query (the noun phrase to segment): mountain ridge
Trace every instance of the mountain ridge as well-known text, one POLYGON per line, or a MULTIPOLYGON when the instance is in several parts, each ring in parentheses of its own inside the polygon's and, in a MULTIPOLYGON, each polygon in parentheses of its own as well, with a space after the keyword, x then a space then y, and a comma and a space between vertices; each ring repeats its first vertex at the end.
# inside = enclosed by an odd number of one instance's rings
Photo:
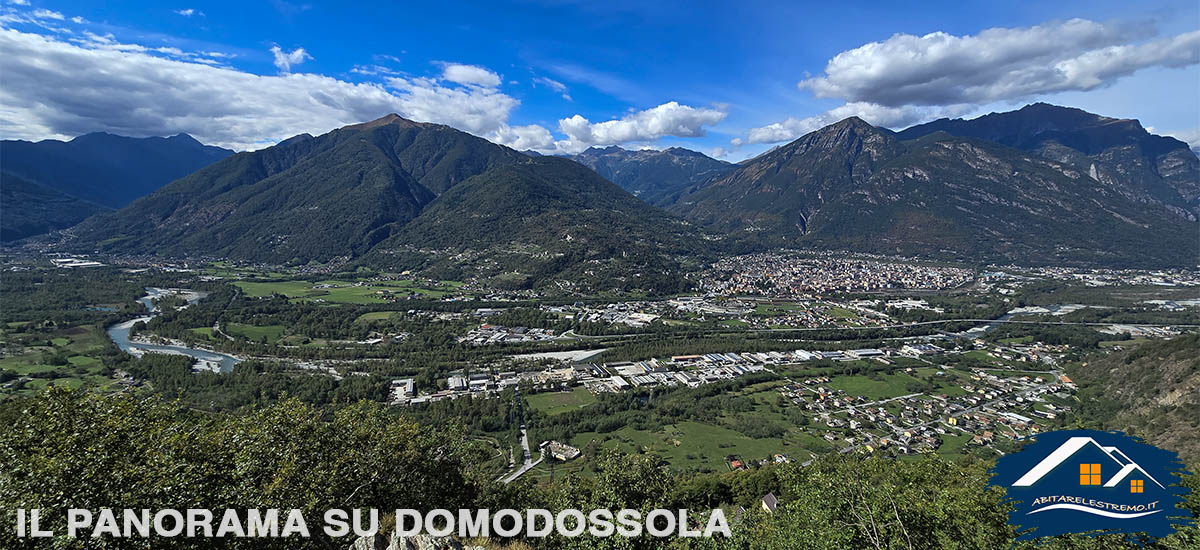
POLYGON ((19 140, 0 140, 0 149, 3 153, 5 172, 80 199, 114 208, 118 208, 202 167, 234 154, 231 150, 202 144, 190 135, 182 133, 166 137, 132 138, 104 132, 95 132, 82 135, 67 141, 45 140, 34 142, 19 140))
POLYGON ((535 158, 447 126, 413 122, 393 115, 345 127, 314 137, 297 136, 260 151, 240 153, 176 181, 118 211, 96 215, 67 232, 66 246, 103 252, 229 258, 295 265, 314 261, 477 273, 491 278, 501 273, 477 268, 484 263, 501 265, 508 274, 502 284, 525 288, 568 272, 580 280, 592 277, 578 264, 607 265, 625 275, 594 277, 596 284, 620 284, 638 288, 677 287, 682 278, 663 278, 654 270, 674 271, 678 261, 660 261, 651 250, 677 255, 683 250, 700 251, 703 247, 681 247, 681 239, 700 241, 694 228, 647 204, 574 161, 555 157, 535 158), (467 263, 448 260, 434 249, 487 253, 502 261, 467 263), (622 249, 622 235, 615 227, 638 240, 622 249))
POLYGON ((1200 254, 1195 218, 1180 214, 1178 204, 1148 200, 1143 195, 1091 176, 1086 168, 985 139, 955 135, 932 126, 906 134, 873 126, 854 116, 810 133, 740 165, 733 173, 682 195, 668 210, 716 231, 728 233, 749 248, 810 246, 945 257, 978 261, 1142 265, 1193 265, 1200 254))
POLYGON ((705 184, 732 171, 736 165, 712 158, 699 152, 679 147, 673 147, 662 150, 649 149, 629 150, 615 145, 603 148, 592 147, 570 158, 592 169, 602 176, 649 203, 660 206, 674 202, 679 195, 689 188, 705 184))
POLYGON ((939 130, 958 136, 984 139, 1033 153, 1086 171, 1090 177, 1121 193, 1132 200, 1154 202, 1193 222, 1200 216, 1200 160, 1186 143, 1172 137, 1151 134, 1135 119, 1122 119, 1093 114, 1081 109, 1036 102, 1015 111, 988 114, 974 119, 941 119, 909 128, 897 133, 901 139, 913 139, 939 130))

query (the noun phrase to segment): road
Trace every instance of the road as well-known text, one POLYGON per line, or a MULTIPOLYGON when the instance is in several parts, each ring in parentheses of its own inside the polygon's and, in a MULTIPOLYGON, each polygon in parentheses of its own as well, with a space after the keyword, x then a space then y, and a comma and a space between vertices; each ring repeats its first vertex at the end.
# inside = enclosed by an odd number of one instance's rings
POLYGON ((501 480, 506 484, 515 480, 537 465, 541 463, 545 456, 544 453, 535 461, 532 460, 532 454, 529 447, 526 426, 522 422, 521 429, 521 445, 523 450, 524 460, 524 464, 517 471, 501 480))
POLYGON ((545 456, 543 452, 536 461, 532 460, 532 453, 528 441, 527 428, 525 423, 523 406, 519 390, 516 390, 515 398, 517 403, 520 416, 520 430, 521 434, 520 441, 523 452, 523 465, 509 476, 503 478, 502 482, 507 484, 517 479, 535 466, 541 463, 545 456))

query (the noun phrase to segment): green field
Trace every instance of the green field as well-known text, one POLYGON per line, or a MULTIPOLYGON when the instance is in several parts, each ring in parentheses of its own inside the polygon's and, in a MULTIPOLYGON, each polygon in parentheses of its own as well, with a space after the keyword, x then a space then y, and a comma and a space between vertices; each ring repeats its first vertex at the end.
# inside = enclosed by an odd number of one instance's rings
POLYGON ((907 384, 920 381, 910 375, 902 373, 880 375, 881 380, 874 380, 866 376, 836 376, 827 384, 830 388, 843 390, 851 396, 861 395, 874 400, 890 398, 913 393, 905 388, 907 384))
POLYGON ((845 319, 855 319, 859 317, 857 313, 849 309, 838 306, 830 307, 826 314, 832 318, 845 319))
POLYGON ((941 436, 942 445, 938 448, 937 453, 944 455, 954 455, 961 454, 966 446, 971 440, 971 436, 967 434, 953 432, 948 430, 946 434, 941 436))
POLYGON ((354 321, 357 323, 367 323, 375 321, 388 319, 397 312, 390 311, 381 311, 377 312, 369 312, 361 315, 354 321))
POLYGON ((0 370, 8 371, 20 377, 35 376, 33 380, 22 382, 12 381, 9 386, 0 388, 0 394, 30 395, 50 385, 77 388, 86 384, 99 387, 106 387, 113 382, 97 356, 109 348, 109 340, 103 330, 95 324, 49 331, 31 339, 27 336, 0 331, 0 341, 10 345, 25 342, 18 348, 10 348, 10 354, 0 359, 0 370))
POLYGON ((776 453, 785 454, 794 460, 803 461, 811 457, 814 451, 823 452, 830 450, 830 443, 820 438, 820 430, 807 431, 791 421, 786 413, 790 404, 783 408, 778 407, 780 381, 768 381, 744 388, 736 395, 749 398, 755 403, 752 411, 724 415, 715 422, 689 421, 666 425, 657 431, 641 430, 628 426, 609 433, 584 432, 576 434, 571 443, 581 449, 595 439, 603 448, 615 448, 627 452, 645 451, 663 457, 674 469, 692 469, 718 471, 729 470, 724 457, 735 454, 744 460, 755 460, 769 458, 776 453), (785 428, 785 432, 779 437, 754 438, 740 432, 741 423, 751 418, 762 419, 785 428))
POLYGON ((287 281, 254 282, 240 281, 235 283, 249 297, 259 297, 280 294, 299 301, 312 301, 319 300, 332 303, 363 304, 386 303, 390 297, 404 297, 418 295, 431 298, 440 298, 455 292, 463 284, 455 281, 442 281, 435 285, 423 286, 412 280, 367 282, 355 281, 322 281, 316 282, 291 280, 287 281), (329 288, 316 288, 327 284, 329 288))
POLYGON ((756 308, 753 314, 763 316, 772 316, 785 315, 806 310, 808 307, 798 304, 784 303, 760 304, 756 308))
POLYGON ((535 394, 525 397, 531 408, 550 415, 557 414, 574 410, 591 405, 597 401, 594 395, 584 387, 578 387, 570 392, 552 392, 535 394))
POLYGON ((226 332, 232 336, 238 336, 243 337, 254 342, 260 342, 265 339, 267 343, 275 343, 283 334, 286 328, 282 325, 273 325, 259 326, 236 323, 229 323, 226 328, 226 332))
POLYGON ((688 469, 696 468, 716 471, 729 470, 725 460, 725 455, 737 455, 747 460, 764 458, 780 452, 790 455, 794 459, 807 459, 810 453, 779 439, 754 439, 726 427, 696 422, 683 422, 679 424, 668 425, 658 432, 641 431, 628 427, 606 434, 591 432, 577 434, 572 444, 578 447, 584 447, 593 440, 600 441, 604 448, 617 448, 624 452, 635 452, 642 450, 663 457, 673 468, 688 469))

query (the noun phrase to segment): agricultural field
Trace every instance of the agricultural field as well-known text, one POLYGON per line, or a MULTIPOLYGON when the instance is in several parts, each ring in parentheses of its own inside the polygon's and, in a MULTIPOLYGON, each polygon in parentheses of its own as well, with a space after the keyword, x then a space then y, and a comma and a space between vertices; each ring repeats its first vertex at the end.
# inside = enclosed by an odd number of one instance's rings
POLYGON ((915 378, 903 373, 882 374, 877 381, 867 376, 847 376, 835 377, 826 385, 835 390, 842 390, 853 396, 861 395, 873 400, 886 399, 916 392, 906 390, 905 385, 912 383, 921 383, 915 378))
POLYGON ((572 444, 581 449, 596 440, 604 448, 615 448, 627 453, 647 452, 661 457, 668 462, 673 469, 686 470, 725 471, 729 469, 724 457, 728 455, 736 455, 748 459, 760 459, 779 453, 806 460, 811 454, 798 446, 799 437, 757 439, 746 436, 728 427, 691 421, 663 426, 662 430, 653 432, 636 430, 630 427, 604 434, 589 432, 577 434, 572 444))
POLYGON ((357 323, 369 323, 377 321, 384 320, 391 318, 397 312, 389 311, 380 311, 378 312, 369 312, 361 315, 354 321, 357 323))
POLYGON ((549 392, 530 395, 525 398, 531 408, 549 415, 557 414, 574 410, 588 406, 596 402, 595 396, 589 391, 581 386, 570 392, 549 392))
POLYGON ((239 323, 229 323, 225 329, 226 332, 232 336, 240 336, 254 342, 265 342, 269 344, 273 344, 278 341, 285 331, 284 325, 276 325, 258 326, 239 323))
POLYGON ((646 452, 660 456, 667 461, 672 469, 690 471, 727 471, 729 467, 725 459, 728 455, 735 455, 745 460, 767 459, 777 453, 784 454, 795 460, 804 461, 813 456, 813 451, 830 451, 830 443, 820 439, 818 431, 797 424, 788 413, 791 405, 780 406, 778 388, 783 382, 773 381, 750 386, 736 393, 738 397, 748 398, 753 404, 752 410, 722 414, 715 422, 686 421, 665 425, 655 430, 639 430, 629 425, 608 433, 584 432, 576 433, 570 444, 582 449, 593 443, 602 448, 612 448, 627 452, 646 452), (762 435, 749 428, 751 424, 769 426, 762 435), (746 431, 763 437, 748 436, 746 431))
POLYGON ((415 281, 323 281, 315 282, 300 280, 267 281, 239 281, 234 283, 249 297, 259 297, 280 294, 297 301, 317 301, 348 304, 367 304, 386 303, 395 298, 403 298, 418 296, 437 299, 455 293, 463 284, 455 281, 442 281, 435 284, 422 284, 415 281))
POLYGON ((753 314, 763 316, 776 316, 789 314, 807 310, 809 306, 791 303, 773 303, 769 304, 759 304, 756 308, 753 314))
POLYGON ((86 385, 97 387, 107 387, 113 382, 111 375, 96 356, 106 351, 110 343, 102 328, 95 325, 86 325, 35 333, 14 333, 9 329, 0 331, 0 340, 4 345, 5 354, 0 357, 0 394, 30 395, 51 385, 76 388, 86 385), (28 377, 32 380, 21 380, 28 377))

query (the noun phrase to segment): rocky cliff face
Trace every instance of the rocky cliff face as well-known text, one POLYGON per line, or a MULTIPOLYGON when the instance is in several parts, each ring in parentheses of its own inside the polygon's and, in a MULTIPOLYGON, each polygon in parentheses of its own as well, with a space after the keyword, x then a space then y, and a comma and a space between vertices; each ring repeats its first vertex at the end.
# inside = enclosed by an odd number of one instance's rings
POLYGON ((972 120, 943 119, 912 127, 898 134, 899 139, 914 139, 936 132, 944 132, 957 136, 983 139, 1038 154, 1054 161, 1071 165, 1130 200, 1164 206, 1175 215, 1194 222, 1200 214, 1200 161, 1185 143, 1174 138, 1150 134, 1137 120, 1106 117, 1077 109, 1037 103, 1016 111, 989 114, 972 120))

